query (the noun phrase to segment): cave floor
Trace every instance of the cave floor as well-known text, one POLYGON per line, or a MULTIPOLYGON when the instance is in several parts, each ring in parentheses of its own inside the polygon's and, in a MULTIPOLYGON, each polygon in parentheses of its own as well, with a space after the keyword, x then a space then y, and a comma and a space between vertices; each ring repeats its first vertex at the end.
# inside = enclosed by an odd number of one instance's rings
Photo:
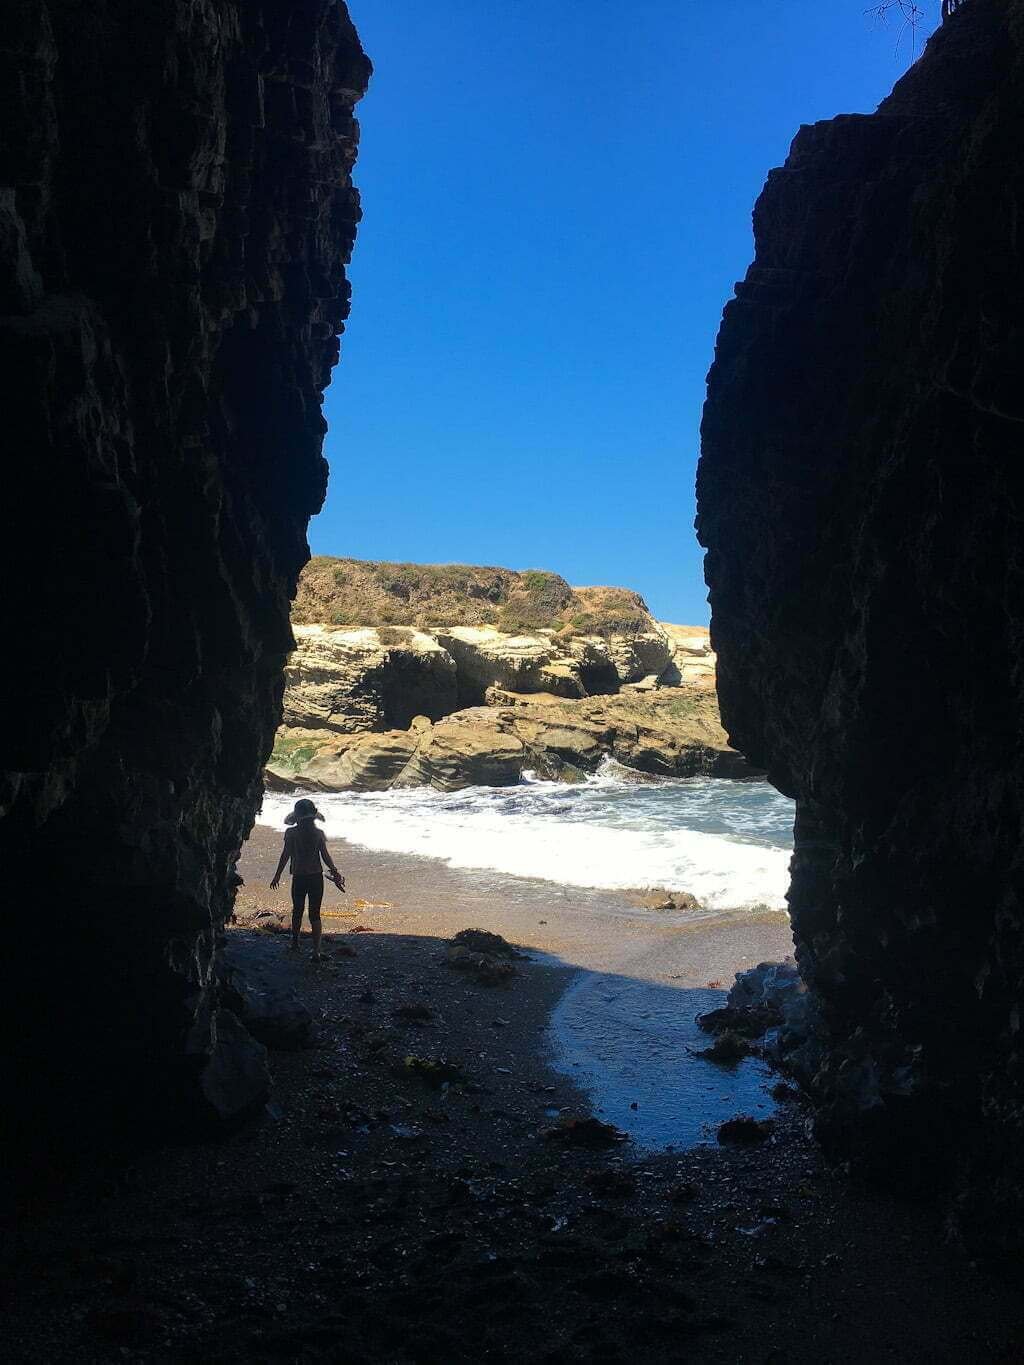
POLYGON ((450 969, 437 936, 381 930, 353 934, 358 917, 331 920, 326 963, 287 953, 285 936, 230 929, 228 954, 300 996, 319 1024, 319 1047, 271 1053, 275 1097, 264 1116, 222 1143, 149 1151, 49 1184, 25 1197, 4 1270, 6 1359, 21 1361, 146 1361, 531 1362, 733 1362, 1014 1361, 1024 1359, 1024 1309, 1015 1286, 972 1264, 945 1244, 937 1213, 859 1190, 827 1167, 806 1135, 806 1117, 797 1101, 784 1105, 771 1140, 756 1148, 705 1147, 646 1156, 627 1146, 577 1150, 543 1134, 567 1116, 588 1114, 585 1098, 543 1062, 545 1023, 571 973, 538 961, 522 961, 511 985, 488 988, 450 969), (406 1056, 447 1060, 466 1080, 437 1088, 405 1065, 406 1056), (427 1017, 418 1020, 394 1014, 404 1006, 427 1017))

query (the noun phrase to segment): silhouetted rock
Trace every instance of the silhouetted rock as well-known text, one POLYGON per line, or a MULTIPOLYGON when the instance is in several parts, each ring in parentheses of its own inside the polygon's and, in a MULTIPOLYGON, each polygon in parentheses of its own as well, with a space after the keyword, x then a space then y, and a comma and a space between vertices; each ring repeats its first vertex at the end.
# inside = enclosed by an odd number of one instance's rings
POLYGON ((728 1120, 719 1125, 717 1132, 717 1141, 723 1145, 755 1145, 766 1141, 772 1134, 775 1125, 768 1119, 760 1120, 750 1116, 742 1115, 728 1120))
POLYGON ((5 725, 0 743, 0 843, 10 903, 28 912, 4 955, 10 980, 1 994, 22 1023, 14 1035, 18 1122, 35 1148, 73 1112, 77 1147, 101 1126, 184 1128, 257 1100, 266 1080, 243 1029, 214 1008, 216 938, 233 900, 232 863, 261 800, 261 772, 279 721, 283 666, 292 644, 288 604, 307 553, 305 529, 326 491, 321 404, 349 304, 344 272, 360 209, 349 177, 358 136, 352 113, 370 72, 344 5, 334 0, 179 0, 118 10, 40 0, 5 11, 2 66, 4 162, 0 195, 0 339, 5 445, 18 456, 8 467, 4 639, 18 644, 18 665, 4 670, 5 725))
POLYGON ((453 945, 463 947, 473 952, 485 953, 494 957, 511 959, 523 956, 501 936, 492 932, 474 928, 468 928, 456 933, 452 941, 453 945))
POLYGON ((1024 267, 1018 235, 1024 197, 1024 2, 972 0, 958 7, 876 115, 841 117, 801 129, 784 169, 773 171, 755 211, 756 259, 725 313, 709 383, 699 475, 699 532, 707 557, 723 721, 733 743, 798 803, 790 908, 816 1048, 804 1058, 818 1104, 817 1130, 831 1151, 884 1178, 955 1186, 962 1225, 980 1220, 996 1238, 1019 1242, 1024 1181, 1024 1091, 1019 1024, 1024 975, 1022 879, 1024 779, 1019 736, 1024 690, 1020 453, 1024 398, 1021 370, 1024 267))
POLYGON ((222 990, 223 1002, 239 1019, 256 1039, 270 1049, 293 1051, 313 1046, 316 1040, 313 1017, 292 992, 283 990, 266 980, 246 976, 242 971, 232 969, 222 990))
MULTIPOLYGON (((201 1062, 196 1092, 190 1098, 189 1130, 200 1135, 253 1114, 265 1103, 270 1091, 270 1076, 267 1067, 265 1046, 253 1037, 232 1011, 218 1008, 211 1015, 208 1035, 206 1026, 196 1032, 194 1058, 201 1062)), ((139 1124, 144 1130, 151 1118, 140 1105, 148 1098, 148 1091, 140 1094, 139 1124)), ((75 1135, 77 1141, 87 1141, 88 1133, 78 1129, 75 1135)), ((123 1110, 130 1106, 130 1096, 119 1099, 123 1110)))
POLYGON ((738 1031, 726 1030, 721 1033, 709 1047, 692 1051, 694 1055, 724 1066, 734 1066, 752 1053, 749 1036, 738 1031))
POLYGON ((544 1130, 543 1137, 547 1140, 559 1143, 566 1146, 593 1149, 608 1147, 627 1141, 627 1135, 612 1125, 590 1116, 566 1118, 544 1130))

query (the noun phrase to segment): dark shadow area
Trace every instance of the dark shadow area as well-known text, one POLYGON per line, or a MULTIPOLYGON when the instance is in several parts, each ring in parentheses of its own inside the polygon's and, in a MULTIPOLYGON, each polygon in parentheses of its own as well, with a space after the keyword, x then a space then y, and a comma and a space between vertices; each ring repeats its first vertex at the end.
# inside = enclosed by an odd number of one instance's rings
POLYGON ((1019 1016, 1024 987, 1024 773, 1019 729, 1024 703, 1024 644, 1021 329, 1022 272, 1018 226, 1024 195, 1022 160, 1008 151, 1024 137, 1024 6, 1020 0, 970 0, 955 7, 876 114, 838 117, 801 128, 785 167, 771 174, 754 212, 756 257, 724 314, 703 413, 697 528, 705 548, 723 722, 734 744, 797 802, 796 861, 790 904, 800 970, 818 1004, 817 1132, 833 1156, 876 1178, 943 1191, 954 1227, 984 1255, 997 1243, 1012 1258, 1024 1249, 1024 1089, 1019 1016))
MULTIPOLYGON (((753 1149, 708 1146, 659 1156, 619 1144, 579 1148, 544 1136, 589 1107, 570 1081, 542 1065, 547 1014, 574 971, 570 964, 521 961, 507 986, 486 986, 446 964, 446 943, 434 937, 344 931, 327 917, 329 960, 318 966, 286 951, 286 935, 229 930, 229 963, 301 1003, 316 1024, 315 1046, 272 1048, 273 1098, 261 1120, 220 1143, 135 1153, 54 1187, 24 1207, 3 1273, 8 1359, 102 1359, 117 1352, 205 1360, 291 1359, 359 1362, 621 1360, 677 1361, 681 1354, 712 1361, 776 1358, 808 1363, 902 1358, 989 1361, 1011 1341, 1020 1316, 1019 1300, 940 1243, 933 1213, 859 1191, 828 1172, 806 1136, 800 1107, 782 1106, 771 1141, 753 1149)), ((653 1005, 671 1011, 721 997, 640 983, 653 1005)), ((631 978, 611 976, 597 984, 615 993, 638 987, 631 978)), ((704 1066, 729 1084, 729 1070, 704 1066)))
POLYGON ((103 7, 40 1, 5 13, 0 75, 5 93, 0 202, 0 339, 5 443, 16 453, 6 490, 4 638, 18 643, 22 664, 3 669, 5 724, 0 742, 0 854, 17 929, 5 947, 1 992, 8 1057, 6 1138, 24 1153, 104 1147, 120 1132, 199 1133, 234 1122, 262 1101, 268 1079, 258 1052, 217 1001, 217 942, 235 891, 234 861, 261 800, 261 776, 280 717, 283 663, 292 644, 288 604, 308 552, 305 528, 326 494, 321 405, 349 304, 344 272, 360 211, 350 177, 358 137, 353 112, 370 72, 344 5, 325 0, 287 6, 268 0, 128 7, 115 23, 103 7))

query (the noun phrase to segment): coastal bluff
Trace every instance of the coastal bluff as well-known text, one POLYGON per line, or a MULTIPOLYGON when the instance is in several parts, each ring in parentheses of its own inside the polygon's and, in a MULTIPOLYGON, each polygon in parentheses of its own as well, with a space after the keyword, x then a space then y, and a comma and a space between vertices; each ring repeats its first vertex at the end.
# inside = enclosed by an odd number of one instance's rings
POLYGON ((296 646, 287 666, 283 718, 265 776, 270 789, 378 790, 425 785, 451 791, 468 785, 511 785, 527 770, 562 781, 579 781, 609 758, 641 775, 741 775, 747 765, 730 747, 719 720, 715 690, 715 662, 706 628, 657 622, 638 593, 620 587, 572 587, 557 573, 455 565, 414 565, 315 557, 301 576, 293 613, 296 646))

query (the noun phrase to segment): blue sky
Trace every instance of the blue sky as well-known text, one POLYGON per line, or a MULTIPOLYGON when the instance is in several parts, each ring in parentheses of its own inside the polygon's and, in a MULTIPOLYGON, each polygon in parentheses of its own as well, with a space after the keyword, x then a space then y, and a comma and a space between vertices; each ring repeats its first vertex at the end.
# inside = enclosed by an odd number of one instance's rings
POLYGON ((577 584, 617 583, 639 589, 661 619, 698 623, 707 617, 700 550, 693 536, 693 485, 705 378, 723 305, 752 257, 750 211, 770 167, 780 164, 800 123, 874 108, 911 60, 910 36, 867 18, 863 0, 730 0, 729 4, 669 0, 348 0, 376 74, 360 110, 362 140, 357 175, 365 212, 351 270, 353 310, 326 405, 331 483, 325 510, 309 527, 313 552, 370 558, 550 568, 577 584))

